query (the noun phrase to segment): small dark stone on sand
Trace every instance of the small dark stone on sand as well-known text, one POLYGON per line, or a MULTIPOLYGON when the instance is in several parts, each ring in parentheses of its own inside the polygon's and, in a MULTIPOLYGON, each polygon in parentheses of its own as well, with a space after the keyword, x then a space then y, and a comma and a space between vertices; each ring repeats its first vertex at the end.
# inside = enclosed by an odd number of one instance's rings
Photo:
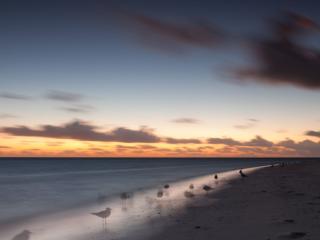
POLYGON ((291 233, 284 234, 279 236, 280 239, 296 239, 301 238, 307 235, 307 233, 303 232, 289 232, 291 233))
POLYGON ((289 223, 294 223, 296 221, 292 219, 285 219, 284 222, 289 223))

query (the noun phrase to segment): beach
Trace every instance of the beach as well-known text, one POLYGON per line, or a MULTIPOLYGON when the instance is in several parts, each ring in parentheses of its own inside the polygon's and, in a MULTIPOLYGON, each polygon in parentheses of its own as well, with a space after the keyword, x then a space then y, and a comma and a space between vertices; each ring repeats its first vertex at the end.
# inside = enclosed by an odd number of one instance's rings
POLYGON ((280 164, 270 164, 257 167, 243 168, 244 178, 239 173, 239 169, 220 172, 215 172, 205 175, 159 185, 160 186, 128 193, 129 198, 124 201, 119 196, 103 199, 99 202, 76 208, 39 216, 19 223, 3 226, 0 236, 4 239, 13 239, 18 234, 29 234, 25 231, 31 231, 28 240, 55 240, 59 239, 72 240, 107 240, 112 239, 123 240, 198 239, 266 239, 319 239, 320 233, 320 194, 319 190, 320 174, 317 170, 319 163, 314 160, 296 160, 284 161, 284 165, 280 164), (112 210, 104 225, 102 219, 93 214, 106 209, 106 206, 112 210), (205 185, 209 187, 207 191, 203 190, 205 185))
POLYGON ((173 239, 217 239, 221 240, 240 239, 320 239, 320 194, 319 187, 320 181, 319 162, 307 160, 297 164, 288 165, 263 168, 251 173, 245 179, 237 178, 228 183, 226 188, 216 193, 209 195, 208 198, 214 199, 213 203, 207 206, 191 206, 184 211, 180 216, 176 216, 175 224, 165 229, 159 234, 148 239, 156 240, 164 239, 168 240, 173 239))
POLYGON ((168 227, 173 225, 178 217, 190 206, 207 206, 213 203, 214 198, 208 198, 210 192, 217 192, 226 187, 228 182, 239 177, 238 170, 240 166, 248 173, 260 169, 266 163, 270 164, 277 161, 271 159, 263 161, 259 160, 201 160, 196 161, 185 159, 164 159, 160 162, 162 166, 155 168, 154 161, 139 159, 135 160, 131 159, 118 161, 108 160, 79 160, 71 159, 61 163, 49 160, 40 160, 28 161, 28 168, 21 174, 23 162, 8 162, 7 169, 13 173, 2 172, 2 212, 12 215, 16 213, 24 214, 26 210, 33 210, 34 216, 25 216, 14 219, 3 218, 2 224, 0 221, 0 239, 13 239, 25 230, 31 232, 29 240, 56 240, 61 239, 76 240, 137 239, 146 239, 162 232, 168 227), (106 221, 94 214, 105 210, 110 207, 111 213, 106 221), (66 199, 73 201, 74 205, 67 207, 59 207, 59 202, 66 199), (124 189, 130 198, 124 200, 122 197, 123 193, 113 194, 124 189), (78 163, 78 168, 60 169, 67 164, 73 167, 73 163, 78 163), (91 196, 93 200, 81 203, 81 196, 87 197, 91 196), (47 205, 48 211, 37 214, 37 211, 47 205), (202 189, 204 185, 210 186, 208 193, 202 189), (186 191, 191 192, 194 197, 184 195, 186 191), (30 162, 39 168, 30 168, 30 162), (138 164, 143 164, 145 168, 137 168, 138 164), (20 167, 18 173, 15 167, 19 164, 20 167), (214 178, 215 173, 219 175, 219 179, 214 178), (136 190, 131 189, 134 184, 136 190), (193 189, 189 188, 192 183, 193 189), (63 181, 68 183, 62 185, 63 181), (103 168, 104 170, 94 170, 103 168), (171 176, 176 176, 176 180, 171 176), (31 193, 28 189, 33 189, 31 193))

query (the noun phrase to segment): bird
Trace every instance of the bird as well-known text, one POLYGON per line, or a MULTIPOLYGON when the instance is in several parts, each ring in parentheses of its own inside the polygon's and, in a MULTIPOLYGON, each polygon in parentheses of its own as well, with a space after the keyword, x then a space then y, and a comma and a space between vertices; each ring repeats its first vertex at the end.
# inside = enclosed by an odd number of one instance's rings
POLYGON ((190 184, 189 187, 190 190, 193 190, 194 189, 194 185, 192 184, 190 184))
POLYGON ((127 199, 131 198, 130 197, 130 194, 125 192, 124 192, 120 194, 120 197, 122 201, 122 209, 125 210, 127 209, 127 199))
POLYGON ((204 185, 203 188, 204 192, 205 190, 207 195, 209 191, 213 189, 213 188, 207 185, 204 185))
POLYGON ((243 173, 242 169, 240 169, 239 173, 242 178, 247 177, 249 177, 247 175, 243 173))
POLYGON ((103 222, 103 226, 106 226, 107 222, 107 218, 111 215, 111 210, 112 210, 111 208, 107 208, 104 210, 99 212, 95 212, 91 213, 91 214, 96 216, 102 218, 103 222))
POLYGON ((185 191, 184 194, 185 197, 188 198, 193 198, 195 196, 192 192, 188 191, 185 191))
POLYGON ((13 237, 11 240, 29 240, 30 238, 30 236, 32 232, 28 230, 23 230, 23 231, 13 237))
POLYGON ((169 184, 165 184, 164 187, 164 189, 169 189, 170 187, 170 185, 169 184))
POLYGON ((163 191, 161 190, 160 189, 157 193, 157 197, 160 198, 164 197, 163 196, 163 191))
POLYGON ((214 177, 217 181, 218 178, 218 174, 215 174, 214 177))
POLYGON ((165 196, 169 197, 170 193, 169 192, 170 185, 168 184, 166 184, 162 187, 164 188, 164 192, 165 196))

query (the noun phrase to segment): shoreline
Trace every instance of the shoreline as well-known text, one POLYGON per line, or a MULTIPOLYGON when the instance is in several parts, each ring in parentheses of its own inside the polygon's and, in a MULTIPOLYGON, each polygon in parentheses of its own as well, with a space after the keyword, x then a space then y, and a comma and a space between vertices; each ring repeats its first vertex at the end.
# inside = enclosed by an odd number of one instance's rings
MULTIPOLYGON (((100 204, 96 204, 80 209, 67 211, 64 213, 51 214, 50 216, 36 218, 29 222, 21 224, 12 228, 5 229, 0 235, 5 239, 10 239, 16 232, 24 229, 31 230, 33 233, 31 240, 45 240, 50 239, 54 240, 63 238, 67 240, 94 239, 132 239, 133 233, 140 238, 148 238, 150 229, 145 229, 145 224, 151 224, 152 228, 152 233, 159 232, 168 225, 157 222, 166 220, 166 217, 172 218, 172 216, 179 215, 184 208, 188 203, 183 194, 191 182, 201 189, 196 190, 197 200, 201 202, 201 195, 205 194, 200 186, 214 180, 212 173, 210 175, 202 176, 170 183, 170 188, 167 195, 160 199, 156 199, 157 188, 142 191, 136 193, 131 203, 133 208, 125 212, 121 211, 118 199, 109 200, 100 204), (101 220, 90 215, 90 213, 105 208, 106 204, 114 209, 109 221, 110 227, 107 236, 101 229, 101 220), (147 198, 152 201, 148 203, 147 198), (67 230, 65 226, 69 226, 67 230)), ((237 170, 232 170, 219 173, 221 177, 219 186, 215 186, 216 190, 224 186, 224 182, 229 180, 238 175, 237 170)), ((262 167, 248 168, 248 172, 262 167)))
POLYGON ((320 163, 316 161, 310 161, 306 162, 300 161, 300 163, 287 165, 283 167, 279 166, 264 168, 249 174, 249 177, 244 179, 235 179, 229 182, 229 186, 218 192, 209 195, 208 198, 214 199, 213 203, 207 206, 191 206, 179 215, 175 216, 176 220, 172 225, 165 228, 159 233, 148 238, 150 240, 159 240, 163 239, 170 240, 219 239, 219 240, 242 239, 263 239, 267 240, 278 239, 320 239, 320 192, 319 188, 320 182, 320 163))

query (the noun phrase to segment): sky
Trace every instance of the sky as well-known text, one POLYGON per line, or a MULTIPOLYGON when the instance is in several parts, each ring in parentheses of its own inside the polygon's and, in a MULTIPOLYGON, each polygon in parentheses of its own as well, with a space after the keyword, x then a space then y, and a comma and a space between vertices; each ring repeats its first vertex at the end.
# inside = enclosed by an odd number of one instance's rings
POLYGON ((197 1, 111 1, 95 0, 61 1, 11 0, 0 2, 0 156, 41 156, 136 157, 286 157, 290 156, 313 157, 320 156, 320 116, 318 104, 320 100, 320 29, 319 4, 312 1, 289 0, 255 1, 251 0, 197 1))

